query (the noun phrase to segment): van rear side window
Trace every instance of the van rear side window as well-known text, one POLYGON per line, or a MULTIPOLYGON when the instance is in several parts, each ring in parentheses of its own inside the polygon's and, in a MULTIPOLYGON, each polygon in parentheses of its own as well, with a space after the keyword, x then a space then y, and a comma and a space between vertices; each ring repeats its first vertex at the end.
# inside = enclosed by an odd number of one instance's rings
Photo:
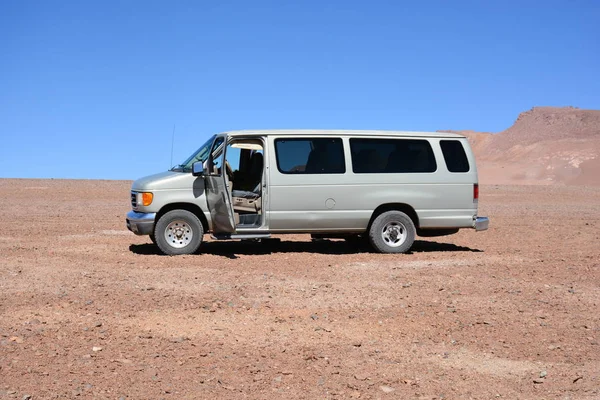
POLYGON ((469 172, 470 168, 469 164, 464 148, 462 144, 459 140, 441 140, 440 145, 445 161, 447 167, 450 172, 459 173, 469 172))
POLYGON ((436 171, 437 166, 433 152, 430 143, 426 140, 402 139, 350 139, 350 145, 352 156, 352 167, 354 173, 430 173, 436 171))
POLYGON ((345 173, 345 163, 343 147, 341 138, 287 138, 285 139, 276 139, 275 142, 277 165, 280 172, 286 174, 334 174, 345 173))

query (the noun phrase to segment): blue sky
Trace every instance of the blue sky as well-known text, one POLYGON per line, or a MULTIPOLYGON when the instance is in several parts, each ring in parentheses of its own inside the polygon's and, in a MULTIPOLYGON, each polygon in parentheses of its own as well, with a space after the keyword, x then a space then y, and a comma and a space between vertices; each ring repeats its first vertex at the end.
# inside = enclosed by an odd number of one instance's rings
POLYGON ((170 168, 172 129, 176 126, 173 164, 181 162, 213 133, 234 129, 261 128, 326 128, 415 130, 468 129, 497 132, 509 127, 521 112, 538 105, 567 105, 600 109, 600 1, 340 1, 122 1, 0 1, 0 177, 131 179, 170 168))

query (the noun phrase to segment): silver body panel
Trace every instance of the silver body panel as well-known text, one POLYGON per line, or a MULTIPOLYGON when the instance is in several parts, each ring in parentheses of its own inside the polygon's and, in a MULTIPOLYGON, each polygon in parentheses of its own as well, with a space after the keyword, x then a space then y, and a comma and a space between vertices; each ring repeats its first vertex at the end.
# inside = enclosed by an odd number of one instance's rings
POLYGON ((170 171, 166 171, 136 180, 132 185, 132 194, 138 194, 142 192, 149 192, 153 193, 153 200, 151 206, 143 206, 140 199, 136 207, 132 207, 133 211, 140 213, 158 213, 164 208, 176 203, 181 204, 187 204, 198 207, 200 211, 205 217, 210 229, 212 229, 212 221, 210 216, 210 212, 207 206, 204 177, 195 177, 190 173, 186 173, 170 171))
MULTIPOLYGON (((226 133, 229 138, 259 137, 264 140, 265 166, 263 180, 263 222, 261 228, 231 230, 230 223, 232 216, 227 214, 231 208, 227 201, 226 182, 217 182, 211 177, 195 177, 190 173, 168 171, 137 180, 132 184, 132 193, 152 192, 154 197, 151 205, 146 207, 138 204, 132 211, 145 214, 160 213, 161 209, 176 203, 194 205, 204 217, 210 232, 247 234, 256 233, 342 233, 365 232, 375 210, 382 205, 407 204, 415 210, 418 218, 418 227, 422 229, 449 228, 473 228, 477 230, 487 230, 489 219, 477 216, 477 202, 473 198, 473 186, 478 183, 475 159, 466 138, 460 135, 449 133, 365 131, 237 131, 226 133), (412 138, 425 139, 430 142, 436 160, 437 170, 431 173, 383 173, 367 174, 353 173, 350 152, 350 138, 412 138), (335 174, 284 174, 278 170, 274 144, 277 138, 293 138, 311 137, 334 137, 342 139, 345 157, 345 173, 335 174), (470 171, 463 173, 451 173, 447 169, 439 143, 443 139, 461 140, 470 165, 470 171), (208 206, 205 186, 210 182, 211 189, 212 207, 208 206)), ((128 217, 128 225, 134 220, 128 217)))
MULTIPOLYGON (((356 174, 352 172, 352 162, 350 158, 349 139, 356 135, 340 135, 344 144, 346 173, 340 174, 282 174, 276 166, 276 158, 274 152, 269 154, 270 201, 269 216, 271 232, 324 232, 335 231, 360 232, 366 229, 375 209, 381 205, 403 203, 415 208, 421 228, 470 228, 473 224, 473 219, 477 212, 477 203, 473 201, 473 186, 477 181, 477 172, 474 159, 466 138, 459 137, 464 143, 471 170, 466 173, 450 173, 446 168, 439 145, 439 138, 428 138, 432 146, 437 162, 437 170, 432 173, 402 173, 356 174)), ((271 149, 279 136, 274 135, 268 139, 271 149)), ((389 136, 369 135, 368 138, 389 138, 389 136)), ((296 137, 313 137, 310 135, 299 135, 296 137)))

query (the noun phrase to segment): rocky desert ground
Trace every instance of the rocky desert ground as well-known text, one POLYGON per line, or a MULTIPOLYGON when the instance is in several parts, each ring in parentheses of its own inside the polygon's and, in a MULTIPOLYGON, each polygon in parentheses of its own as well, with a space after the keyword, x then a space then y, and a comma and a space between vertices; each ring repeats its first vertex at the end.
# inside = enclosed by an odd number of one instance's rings
MULTIPOLYGON (((530 156, 546 173, 527 177, 502 173, 490 166, 503 160, 481 142, 482 178, 479 213, 492 219, 487 232, 465 230, 449 237, 420 239, 408 255, 383 255, 349 247, 343 240, 312 242, 307 235, 284 236, 268 243, 204 242, 200 255, 173 257, 162 256, 146 237, 133 236, 124 226, 124 215, 129 209, 129 181, 0 179, 0 399, 96 398, 101 399, 491 399, 600 399, 600 186, 593 168, 581 171, 584 161, 564 175, 545 168, 560 157, 541 136, 530 143, 505 145, 506 167, 511 169, 519 152, 513 148, 546 149, 547 164, 530 156)), ((596 151, 597 130, 585 137, 565 136, 559 151, 571 151, 584 140, 588 150, 596 151)), ((545 117, 556 110, 533 110, 519 121, 545 117)))

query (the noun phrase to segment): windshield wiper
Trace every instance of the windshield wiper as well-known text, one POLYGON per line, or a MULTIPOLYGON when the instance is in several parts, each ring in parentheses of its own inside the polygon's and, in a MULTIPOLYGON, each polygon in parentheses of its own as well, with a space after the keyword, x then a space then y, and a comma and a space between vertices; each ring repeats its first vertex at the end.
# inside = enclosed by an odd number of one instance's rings
POLYGON ((172 171, 183 171, 185 170, 185 166, 183 164, 179 164, 175 166, 170 169, 172 171))

